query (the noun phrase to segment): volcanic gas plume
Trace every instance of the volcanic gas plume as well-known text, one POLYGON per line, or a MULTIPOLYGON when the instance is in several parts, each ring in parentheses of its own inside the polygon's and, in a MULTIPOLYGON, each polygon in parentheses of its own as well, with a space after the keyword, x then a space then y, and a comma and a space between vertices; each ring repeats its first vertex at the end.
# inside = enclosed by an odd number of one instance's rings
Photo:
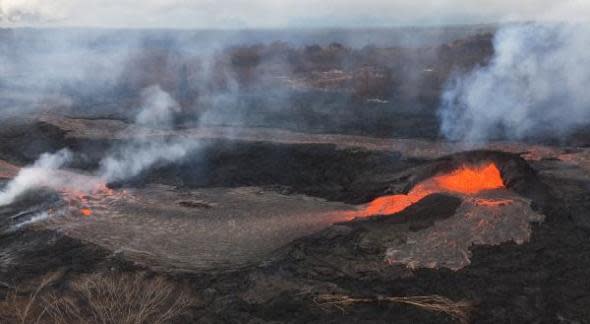
POLYGON ((586 23, 546 24, 538 23, 507 25, 496 33, 494 39, 495 54, 491 62, 466 74, 450 78, 441 97, 441 107, 439 113, 441 120, 440 129, 443 135, 449 139, 465 141, 473 143, 498 138, 520 139, 529 138, 565 138, 579 130, 587 127, 590 122, 590 99, 586 86, 590 80, 590 60, 587 54, 590 42, 590 25, 586 23))
MULTIPOLYGON (((31 189, 46 187, 65 193, 68 197, 81 197, 89 193, 109 192, 105 184, 115 181, 120 181, 137 175, 157 163, 171 163, 182 158, 191 150, 198 146, 198 142, 181 139, 172 140, 157 138, 145 139, 141 134, 135 134, 134 139, 116 147, 108 154, 99 161, 100 168, 93 177, 61 170, 73 159, 74 155, 69 149, 63 149, 53 154, 49 153, 42 154, 39 159, 30 166, 22 168, 18 173, 4 188, 0 189, 0 206, 11 204, 19 196, 31 189)), ((178 110, 178 105, 169 94, 164 91, 158 86, 152 86, 145 89, 142 94, 142 108, 136 117, 135 125, 143 127, 172 128, 173 113, 178 110)), ((81 213, 85 216, 91 216, 93 212, 89 209, 81 209, 81 213)), ((78 199, 83 203, 85 199, 78 199)))
POLYGON ((402 194, 379 197, 371 202, 362 210, 352 213, 351 217, 367 217, 377 215, 389 215, 397 213, 403 210, 427 196, 436 193, 446 193, 466 195, 473 195, 483 191, 502 188, 505 186, 499 170, 495 164, 490 163, 482 166, 463 166, 456 170, 449 173, 436 176, 417 184, 408 194, 402 194))

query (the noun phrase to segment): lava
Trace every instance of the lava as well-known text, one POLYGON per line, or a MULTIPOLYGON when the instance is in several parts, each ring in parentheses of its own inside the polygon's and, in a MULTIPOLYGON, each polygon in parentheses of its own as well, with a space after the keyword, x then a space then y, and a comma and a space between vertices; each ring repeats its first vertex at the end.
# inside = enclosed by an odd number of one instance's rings
POLYGON ((504 187, 504 183, 499 170, 495 164, 491 163, 480 167, 464 166, 447 174, 439 175, 424 181, 418 184, 407 194, 390 195, 377 198, 368 204, 363 210, 357 211, 352 213, 352 218, 357 217, 367 217, 377 215, 391 215, 402 211, 430 194, 439 193, 450 193, 466 195, 473 195, 486 190, 500 189, 504 187))
POLYGON ((491 163, 481 168, 465 167, 465 166, 448 174, 435 177, 433 180, 444 191, 460 193, 470 195, 486 190, 498 189, 504 187, 504 183, 499 170, 495 164, 491 163))
POLYGON ((70 208, 74 213, 78 212, 77 215, 81 215, 87 217, 94 215, 94 208, 96 205, 100 205, 100 202, 110 197, 114 196, 115 192, 102 183, 95 183, 90 190, 83 191, 70 188, 62 190, 61 194, 64 199, 70 207, 70 208))
POLYGON ((421 185, 417 185, 407 194, 392 195, 380 197, 369 203, 365 209, 357 217, 363 216, 366 217, 374 215, 386 215, 398 213, 427 196, 435 192, 432 190, 421 185))

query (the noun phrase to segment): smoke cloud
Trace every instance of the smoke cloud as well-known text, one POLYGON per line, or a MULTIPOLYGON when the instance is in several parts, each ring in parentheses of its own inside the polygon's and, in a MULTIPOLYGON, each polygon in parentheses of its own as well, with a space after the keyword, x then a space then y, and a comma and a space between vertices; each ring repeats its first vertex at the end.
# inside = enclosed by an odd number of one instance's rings
POLYGON ((124 37, 114 37, 112 32, 97 30, 52 30, 6 29, 0 31, 0 74, 0 98, 1 110, 0 121, 51 107, 51 109, 66 111, 71 109, 81 113, 94 107, 100 107, 114 101, 120 95, 117 91, 117 83, 127 62, 131 59, 130 53, 141 37, 131 34, 124 37))
POLYGON ((124 180, 136 176, 145 170, 157 163, 170 163, 181 159, 197 146, 190 141, 164 141, 143 141, 135 143, 130 143, 120 148, 114 153, 101 161, 101 166, 100 177, 108 182, 124 180))
POLYGON ((167 92, 163 91, 159 85, 154 85, 143 90, 141 95, 143 104, 143 108, 137 116, 135 122, 136 124, 155 128, 170 128, 173 124, 173 114, 180 111, 180 108, 178 104, 167 92))
MULTIPOLYGON (((113 153, 103 159, 100 163, 99 177, 108 182, 119 181, 131 178, 158 163, 170 163, 181 159, 198 146, 196 142, 184 139, 156 139, 141 138, 140 134, 137 134, 138 138, 115 149, 113 153)), ((152 86, 145 89, 142 93, 143 107, 135 119, 135 124, 147 127, 169 129, 174 127, 174 114, 180 110, 179 106, 172 97, 158 86, 152 86)))
MULTIPOLYGON (((73 160, 73 153, 66 149, 61 150, 53 154, 47 153, 41 155, 39 159, 30 166, 22 169, 15 178, 10 181, 0 193, 0 206, 7 205, 13 203, 17 197, 34 188, 48 188, 60 191, 67 190, 74 190, 84 192, 89 192, 96 189, 103 182, 120 181, 134 177, 156 164, 163 164, 172 163, 181 159, 198 147, 198 142, 185 139, 168 139, 143 137, 138 133, 134 140, 114 148, 112 153, 101 160, 99 169, 96 177, 88 177, 59 170, 73 160)), ((135 120, 136 125, 145 127, 170 129, 174 126, 174 113, 178 112, 179 107, 172 97, 158 86, 151 86, 142 91, 143 105, 135 120)))
POLYGON ((0 206, 7 205, 13 202, 19 196, 32 188, 45 187, 59 190, 72 185, 70 179, 61 176, 57 174, 57 170, 72 160, 72 153, 65 149, 53 154, 46 153, 41 155, 39 159, 32 165, 24 168, 19 172, 15 178, 8 183, 4 190, 0 191, 0 206))
POLYGON ((471 72, 451 79, 443 95, 439 113, 441 121, 441 132, 448 139, 475 142, 497 138, 526 139, 549 136, 563 138, 581 127, 590 124, 590 91, 586 88, 590 81, 590 24, 579 23, 575 24, 530 23, 505 27, 497 32, 494 42, 495 56, 490 63, 471 72))

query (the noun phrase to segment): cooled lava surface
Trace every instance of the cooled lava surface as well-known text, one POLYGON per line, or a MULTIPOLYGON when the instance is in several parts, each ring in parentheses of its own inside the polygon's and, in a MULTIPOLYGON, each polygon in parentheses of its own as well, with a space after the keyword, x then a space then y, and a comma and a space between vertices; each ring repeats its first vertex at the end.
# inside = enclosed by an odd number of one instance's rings
MULTIPOLYGON (((462 198, 462 203, 451 218, 438 221, 433 226, 415 232, 411 231, 406 235, 400 235, 387 248, 386 259, 389 264, 403 264, 411 268, 426 267, 432 268, 445 267, 457 270, 469 264, 472 245, 494 245, 510 241, 521 244, 530 238, 532 222, 541 222, 545 217, 532 210, 530 201, 508 190, 505 185, 497 165, 493 163, 485 163, 478 166, 463 165, 452 171, 431 177, 417 184, 406 194, 389 195, 377 198, 358 211, 346 213, 352 218, 382 215, 390 215, 395 218, 396 214, 410 207, 428 196, 435 194, 447 194, 462 198)), ((393 237, 392 232, 387 235, 393 237)))
MULTIPOLYGON (((203 150, 173 165, 159 165, 128 181, 102 184, 95 190, 81 193, 74 190, 57 191, 43 188, 24 194, 11 205, 0 207, 1 224, 0 281, 10 283, 25 282, 51 271, 64 270, 71 276, 93 272, 142 271, 168 276, 189 287, 203 300, 184 322, 390 322, 393 317, 401 323, 452 323, 450 317, 401 305, 369 304, 345 310, 320 308, 316 296, 327 294, 358 296, 444 296, 452 300, 471 300, 477 305, 472 316, 475 323, 500 323, 508 321, 581 323, 589 317, 590 301, 586 270, 590 265, 590 223, 588 219, 590 178, 587 149, 504 143, 491 143, 486 150, 458 153, 461 147, 434 141, 381 139, 249 129, 229 134, 222 130, 185 130, 177 135, 204 142, 203 150)), ((119 125, 119 121, 81 120, 36 121, 29 140, 58 149, 64 145, 80 154, 69 169, 59 176, 92 180, 93 162, 115 142, 126 140, 117 130, 108 134, 107 124, 119 125)), ((0 152, 7 161, 0 163, 0 176, 4 184, 17 175, 20 167, 32 162, 39 152, 21 152, 9 142, 1 142, 0 152)), ((148 136, 177 136, 169 131, 148 131, 148 136)))

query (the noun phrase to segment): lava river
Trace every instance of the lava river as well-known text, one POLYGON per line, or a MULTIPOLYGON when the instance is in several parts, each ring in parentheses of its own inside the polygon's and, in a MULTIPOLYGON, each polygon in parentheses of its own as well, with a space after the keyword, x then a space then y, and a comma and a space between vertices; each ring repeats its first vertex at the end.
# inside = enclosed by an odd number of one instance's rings
POLYGON ((351 213, 350 217, 366 217, 378 215, 391 215, 402 211, 430 194, 439 193, 452 193, 466 195, 473 195, 483 191, 504 188, 504 183, 499 170, 495 164, 490 163, 482 166, 464 166, 447 174, 439 175, 426 180, 418 184, 407 194, 401 194, 379 197, 368 204, 364 209, 351 213))

